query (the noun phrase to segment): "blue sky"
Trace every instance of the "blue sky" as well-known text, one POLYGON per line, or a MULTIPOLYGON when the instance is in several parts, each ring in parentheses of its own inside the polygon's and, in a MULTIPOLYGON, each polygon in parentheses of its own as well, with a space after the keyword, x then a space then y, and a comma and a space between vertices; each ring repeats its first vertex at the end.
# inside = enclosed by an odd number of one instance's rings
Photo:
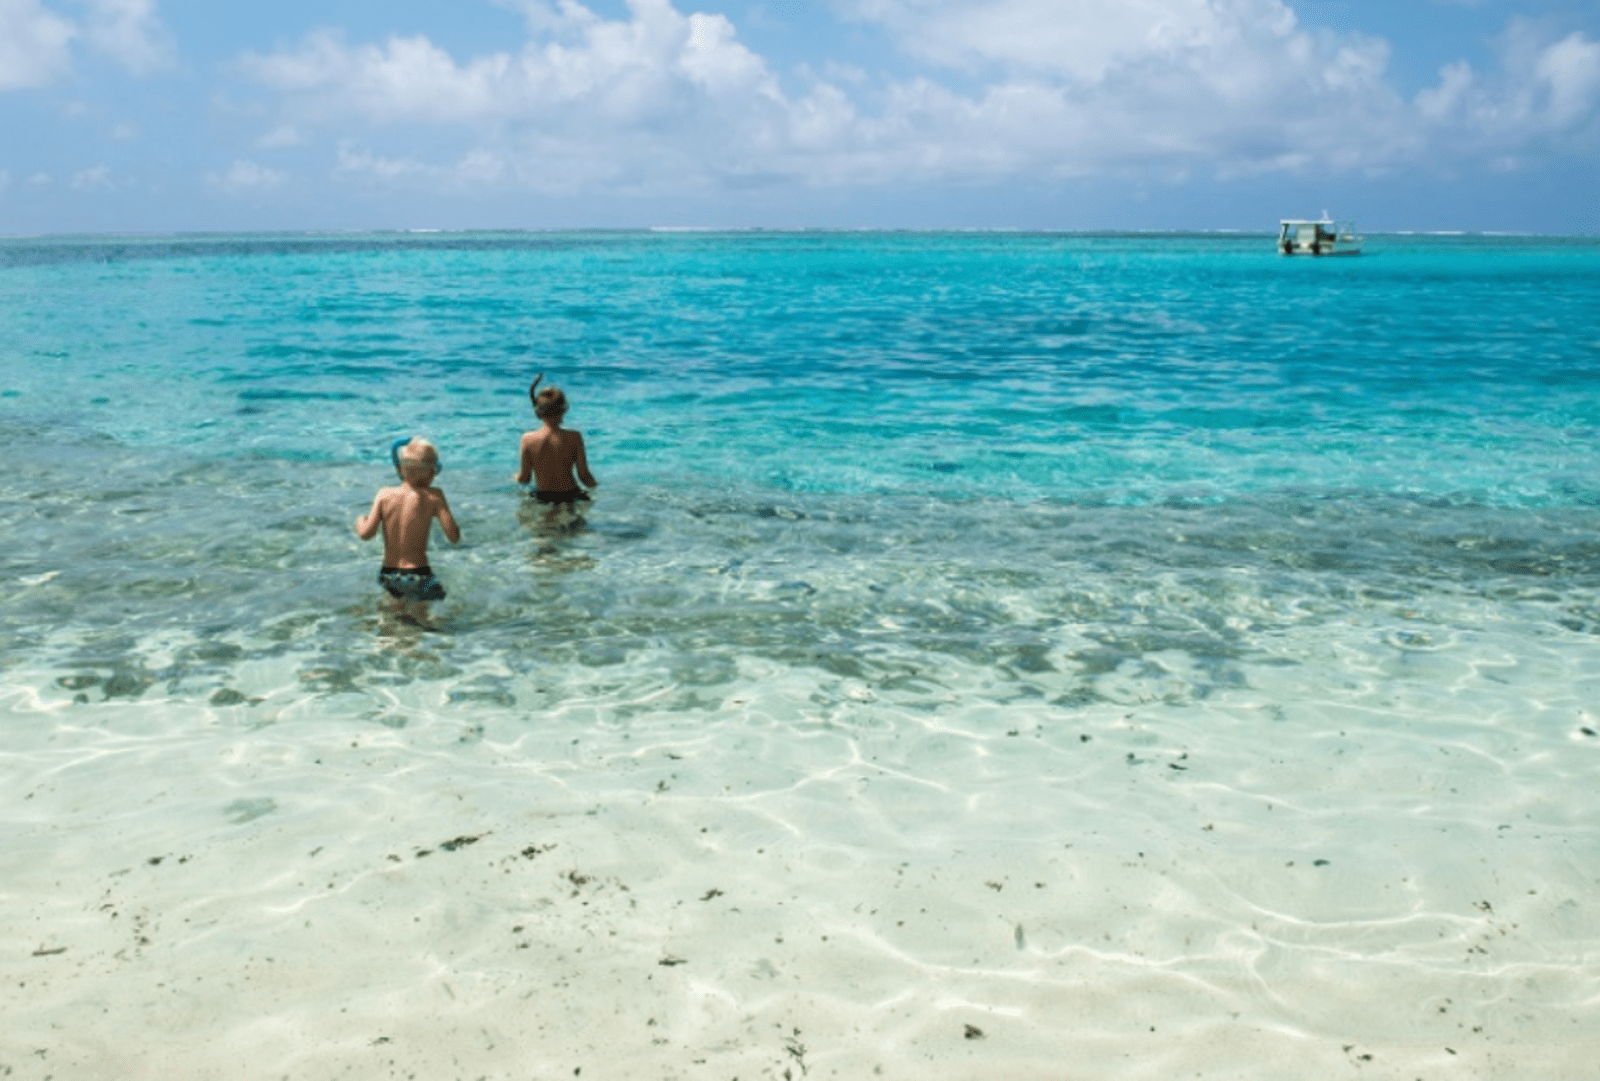
POLYGON ((1371 230, 1451 229, 1600 234, 1600 3, 1595 0, 698 0, 276 0, 0 0, 0 234, 217 230, 697 226, 1273 229, 1277 218, 1331 211, 1371 230))

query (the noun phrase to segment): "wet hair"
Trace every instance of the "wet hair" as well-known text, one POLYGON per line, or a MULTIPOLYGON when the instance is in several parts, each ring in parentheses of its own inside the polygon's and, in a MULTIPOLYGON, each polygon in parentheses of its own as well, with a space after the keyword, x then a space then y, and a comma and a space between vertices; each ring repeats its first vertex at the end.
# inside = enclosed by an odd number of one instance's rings
POLYGON ((530 387, 530 395, 533 399, 535 413, 541 419, 558 419, 568 411, 568 404, 565 393, 560 389, 551 385, 535 395, 530 387))
POLYGON ((416 437, 399 449, 397 464, 402 476, 407 478, 426 472, 437 472, 437 449, 426 439, 416 437))

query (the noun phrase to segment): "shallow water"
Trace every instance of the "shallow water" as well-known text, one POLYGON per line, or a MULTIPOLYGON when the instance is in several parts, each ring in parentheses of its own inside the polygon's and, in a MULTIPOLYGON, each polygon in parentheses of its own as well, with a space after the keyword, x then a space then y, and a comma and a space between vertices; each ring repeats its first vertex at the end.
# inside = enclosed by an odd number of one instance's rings
POLYGON ((1355 261, 1282 260, 1259 238, 918 235, 448 235, 0 241, 1 429, 15 458, 0 491, 9 595, 0 600, 0 787, 11 842, 3 851, 0 1064, 23 1076, 439 1076, 1010 1076, 1222 1076, 1565 1077, 1590 1068, 1600 963, 1594 782, 1600 735, 1596 431, 1600 244, 1533 239, 1375 238, 1355 261), (433 634, 398 621, 377 600, 377 552, 349 531, 388 471, 388 439, 415 430, 438 441, 463 546, 435 537, 434 564, 449 590, 433 634), (549 524, 510 485, 529 377, 543 369, 567 389, 603 487, 583 527, 549 524))

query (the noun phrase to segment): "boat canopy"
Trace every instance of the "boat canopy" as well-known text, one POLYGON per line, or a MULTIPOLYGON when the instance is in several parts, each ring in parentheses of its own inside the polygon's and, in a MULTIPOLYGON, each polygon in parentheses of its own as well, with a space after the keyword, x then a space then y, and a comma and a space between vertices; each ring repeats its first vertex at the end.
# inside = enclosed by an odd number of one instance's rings
POLYGON ((1278 241, 1279 250, 1285 254, 1351 254, 1359 251, 1360 239, 1352 222, 1335 221, 1326 215, 1319 219, 1281 219, 1278 241))

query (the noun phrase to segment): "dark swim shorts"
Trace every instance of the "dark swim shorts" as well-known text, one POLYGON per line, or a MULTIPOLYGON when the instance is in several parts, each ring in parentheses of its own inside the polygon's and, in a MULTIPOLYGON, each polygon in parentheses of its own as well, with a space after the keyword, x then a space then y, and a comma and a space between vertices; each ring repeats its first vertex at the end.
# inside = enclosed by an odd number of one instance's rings
POLYGON ((533 493, 535 498, 541 503, 548 504, 568 504, 583 501, 590 501, 590 495, 580 487, 565 491, 547 491, 541 490, 533 493))
POLYGON ((393 597, 407 601, 432 601, 445 599, 446 591, 428 566, 416 568, 382 567, 378 577, 379 584, 393 597))

